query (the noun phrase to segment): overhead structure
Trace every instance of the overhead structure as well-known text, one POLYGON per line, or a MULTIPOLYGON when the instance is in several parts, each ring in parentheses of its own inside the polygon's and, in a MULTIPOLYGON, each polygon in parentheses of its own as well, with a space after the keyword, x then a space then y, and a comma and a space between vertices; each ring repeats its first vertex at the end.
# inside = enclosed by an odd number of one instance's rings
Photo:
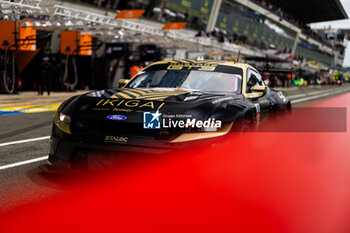
POLYGON ((33 14, 42 13, 43 8, 42 10, 41 3, 42 5, 42 0, 0 0, 0 15, 3 15, 7 17, 14 15, 18 15, 33 14))
POLYGON ((282 11, 293 16, 303 23, 305 24, 318 22, 335 20, 346 19, 348 18, 348 16, 339 0, 291 0, 287 1, 273 0, 268 0, 273 4, 278 7, 280 7, 282 11))
MULTIPOLYGON (((293 23, 286 20, 282 20, 282 18, 270 9, 259 4, 254 1, 250 0, 235 0, 245 6, 255 11, 256 11, 270 19, 290 29, 295 32, 294 43, 292 53, 293 56, 300 39, 310 42, 318 47, 322 51, 332 54, 332 48, 312 38, 303 32, 301 28, 297 25, 293 23)), ((311 8, 306 8, 303 0, 294 0, 287 2, 292 2, 293 4, 297 4, 301 7, 303 7, 303 13, 312 15, 316 13, 310 10, 311 8)), ((280 6, 286 2, 284 1, 278 1, 276 6, 280 6)), ((338 1, 336 0, 330 0, 333 1, 338 1)), ((323 0, 326 1, 328 0, 323 0)), ((298 17, 300 16, 295 16, 298 17)))
POLYGON ((41 25, 43 25, 48 28, 60 28, 64 29, 73 28, 84 28, 87 30, 97 30, 108 27, 113 32, 108 34, 109 35, 115 33, 117 36, 118 30, 124 30, 128 33, 138 33, 137 37, 131 38, 137 40, 142 36, 147 37, 152 36, 160 40, 165 40, 169 39, 175 42, 177 41, 181 41, 185 44, 192 44, 196 46, 205 46, 217 49, 236 53, 240 52, 247 55, 258 55, 260 52, 232 44, 222 43, 210 38, 204 38, 196 37, 192 34, 186 33, 180 30, 176 31, 172 30, 162 30, 162 28, 139 21, 124 19, 115 19, 116 14, 110 14, 106 15, 105 12, 93 12, 88 10, 75 7, 79 5, 67 4, 61 1, 51 0, 0 0, 0 16, 5 17, 3 16, 11 17, 7 20, 18 20, 24 16, 33 16, 44 15, 48 16, 48 20, 41 25))
MULTIPOLYGON (((25 17, 31 17, 35 20, 40 20, 34 26, 47 28, 55 29, 59 28, 63 30, 88 30, 101 35, 118 40, 128 37, 128 42, 147 40, 152 37, 164 45, 173 46, 173 44, 167 42, 170 40, 175 43, 180 41, 185 46, 196 46, 200 49, 205 47, 228 52, 236 53, 240 52, 245 55, 264 55, 261 51, 255 49, 248 46, 241 46, 228 43, 220 43, 214 39, 197 37, 185 30, 174 31, 162 30, 161 26, 149 23, 143 20, 116 19, 116 13, 106 11, 102 9, 96 9, 80 5, 77 3, 54 0, 0 0, 0 16, 5 20, 19 20, 25 17), (123 29, 124 36, 119 35, 123 29)), ((271 0, 271 2, 288 14, 293 15, 299 20, 304 23, 347 18, 348 17, 343 8, 339 0, 313 0, 307 1, 301 0, 285 1, 271 0), (311 11, 305 11, 308 9, 314 9, 311 11)), ((295 32, 295 41, 292 52, 295 52, 299 39, 302 39, 316 45, 319 49, 332 55, 332 48, 314 39, 303 33, 299 27, 283 19, 281 24, 291 29, 295 32)), ((270 9, 257 5, 253 0, 236 0, 236 1, 265 15, 273 20, 279 21, 278 15, 272 13, 270 9)), ((208 25, 215 25, 215 13, 219 10, 222 0, 215 0, 211 10, 213 16, 208 25)))
POLYGON ((27 9, 36 10, 41 10, 40 4, 42 3, 42 0, 0 0, 0 4, 3 9, 10 10, 23 10, 27 9))
POLYGON ((117 27, 118 26, 117 22, 114 18, 98 14, 77 9, 55 4, 53 7, 53 15, 65 17, 72 19, 76 19, 85 21, 87 23, 93 23, 101 25, 105 25, 117 27))
POLYGON ((209 19, 206 27, 206 31, 213 31, 215 27, 218 16, 222 2, 222 0, 215 0, 213 1, 212 10, 211 8, 209 19))

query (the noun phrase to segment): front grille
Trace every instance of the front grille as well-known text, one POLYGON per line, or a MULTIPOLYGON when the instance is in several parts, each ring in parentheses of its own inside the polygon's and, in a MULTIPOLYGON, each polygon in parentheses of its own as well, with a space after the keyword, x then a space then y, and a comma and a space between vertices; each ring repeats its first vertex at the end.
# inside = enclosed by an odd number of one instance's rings
POLYGON ((71 168, 75 170, 88 171, 94 171, 98 172, 103 171, 108 171, 108 169, 112 169, 114 171, 130 164, 134 162, 140 161, 147 158, 153 155, 148 153, 129 153, 117 151, 113 151, 90 149, 89 150, 85 149, 78 148, 74 153, 72 157, 70 162, 71 164, 71 168))
POLYGON ((169 129, 143 129, 142 123, 118 122, 111 121, 107 122, 106 121, 90 120, 74 120, 71 127, 72 133, 79 134, 101 134, 105 135, 112 134, 127 135, 134 136, 151 137, 157 140, 163 140, 167 141, 174 138, 180 134, 179 130, 169 129))

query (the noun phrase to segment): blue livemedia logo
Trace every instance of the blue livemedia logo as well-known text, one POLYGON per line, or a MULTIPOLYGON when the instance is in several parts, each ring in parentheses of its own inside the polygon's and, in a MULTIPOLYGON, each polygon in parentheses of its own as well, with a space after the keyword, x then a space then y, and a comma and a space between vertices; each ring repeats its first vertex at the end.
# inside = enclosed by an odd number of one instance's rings
POLYGON ((146 129, 160 129, 161 127, 161 114, 158 110, 157 112, 143 112, 143 128, 146 129))

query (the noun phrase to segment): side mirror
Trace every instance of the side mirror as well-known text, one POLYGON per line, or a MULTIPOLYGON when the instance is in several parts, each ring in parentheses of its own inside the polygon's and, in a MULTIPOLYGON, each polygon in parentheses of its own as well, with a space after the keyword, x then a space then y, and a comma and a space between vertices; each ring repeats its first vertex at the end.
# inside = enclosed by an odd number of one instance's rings
POLYGON ((251 90, 252 90, 252 92, 266 93, 267 91, 267 86, 253 86, 251 90))
POLYGON ((119 87, 123 87, 131 81, 128 79, 120 79, 118 83, 119 83, 119 87))

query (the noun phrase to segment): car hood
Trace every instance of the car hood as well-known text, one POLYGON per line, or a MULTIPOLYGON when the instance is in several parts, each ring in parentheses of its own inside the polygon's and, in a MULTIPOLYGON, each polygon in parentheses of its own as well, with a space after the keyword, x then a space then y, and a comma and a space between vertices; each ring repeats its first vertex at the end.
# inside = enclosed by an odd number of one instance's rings
POLYGON ((120 88, 116 89, 110 89, 88 93, 86 96, 93 97, 109 98, 130 99, 149 100, 166 101, 164 102, 190 101, 208 99, 225 96, 225 94, 204 92, 199 90, 190 89, 170 88, 120 88))
POLYGON ((206 120, 215 110, 219 106, 224 103, 236 99, 241 99, 243 95, 236 95, 232 94, 228 95, 213 93, 207 93, 195 90, 168 88, 138 89, 126 88, 121 88, 117 89, 110 89, 92 92, 82 95, 72 102, 75 106, 67 106, 66 110, 78 118, 85 118, 110 120, 107 116, 114 115, 118 115, 125 116, 120 118, 121 121, 136 122, 141 122, 143 112, 154 112, 159 111, 162 115, 165 114, 169 115, 173 114, 181 115, 185 117, 191 117, 202 120, 206 120))

